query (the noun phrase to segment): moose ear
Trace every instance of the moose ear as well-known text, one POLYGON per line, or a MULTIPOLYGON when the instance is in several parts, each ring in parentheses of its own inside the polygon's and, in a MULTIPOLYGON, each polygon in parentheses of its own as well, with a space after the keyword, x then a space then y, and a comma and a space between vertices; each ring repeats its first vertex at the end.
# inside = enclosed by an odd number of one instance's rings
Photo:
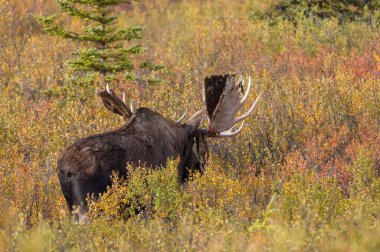
POLYGON ((205 113, 203 109, 196 112, 196 113, 192 115, 190 119, 185 123, 190 125, 194 126, 192 127, 198 128, 202 122, 204 117, 204 113, 205 113))

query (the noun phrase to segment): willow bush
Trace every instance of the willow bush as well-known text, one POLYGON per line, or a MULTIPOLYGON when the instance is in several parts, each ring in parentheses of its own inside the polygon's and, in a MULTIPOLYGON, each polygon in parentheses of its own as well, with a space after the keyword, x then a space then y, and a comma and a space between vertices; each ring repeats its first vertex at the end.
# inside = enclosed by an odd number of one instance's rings
MULTIPOLYGON (((72 74, 67 64, 67 55, 81 47, 77 44, 44 35, 34 20, 32 14, 48 14, 57 11, 53 0, 41 5, 34 1, 0 1, 0 69, 0 143, 0 250, 23 251, 54 250, 124 250, 144 251, 193 250, 217 251, 248 250, 303 251, 307 250, 336 251, 376 251, 380 249, 379 208, 380 182, 379 178, 380 56, 379 28, 361 23, 340 24, 337 19, 327 19, 317 23, 304 17, 299 17, 296 28, 291 22, 284 20, 273 26, 264 21, 249 20, 252 4, 268 9, 271 5, 258 1, 172 1, 168 0, 144 1, 137 5, 118 7, 120 25, 145 24, 142 46, 149 49, 138 59, 168 66, 156 76, 166 83, 154 85, 121 79, 116 92, 125 91, 127 99, 139 106, 148 106, 169 117, 187 110, 189 115, 202 107, 202 81, 205 76, 215 73, 235 72, 252 77, 253 89, 245 108, 262 92, 262 99, 240 135, 235 139, 209 140, 211 156, 204 175, 194 174, 192 180, 181 186, 176 182, 176 161, 169 161, 168 166, 154 171, 141 167, 130 167, 131 179, 125 182, 114 175, 115 184, 100 200, 91 204, 90 223, 79 225, 70 218, 57 180, 56 163, 61 150, 79 138, 117 128, 125 122, 105 110, 92 87, 70 85, 72 74)), ((72 22, 73 29, 81 29, 80 24, 72 22)))

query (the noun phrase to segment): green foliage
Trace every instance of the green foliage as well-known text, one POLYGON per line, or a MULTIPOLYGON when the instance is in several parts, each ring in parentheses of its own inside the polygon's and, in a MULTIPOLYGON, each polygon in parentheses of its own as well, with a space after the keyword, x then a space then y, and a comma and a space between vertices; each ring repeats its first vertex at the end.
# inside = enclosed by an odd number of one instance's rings
POLYGON ((376 0, 368 0, 364 1, 358 0, 285 0, 271 7, 264 12, 256 11, 251 14, 251 19, 263 19, 268 20, 271 24, 275 24, 280 20, 286 20, 296 24, 299 17, 314 18, 322 19, 331 18, 338 19, 340 23, 355 21, 364 21, 370 24, 380 24, 380 3, 376 0))
POLYGON ((95 0, 82 1, 66 0, 58 0, 59 8, 70 16, 82 20, 85 27, 81 33, 66 30, 61 26, 55 24, 55 15, 47 17, 39 17, 40 22, 44 25, 45 30, 48 34, 72 40, 86 43, 86 49, 80 50, 73 54, 77 57, 70 62, 71 67, 76 71, 100 73, 102 78, 101 82, 117 79, 120 72, 124 72, 130 76, 134 69, 134 64, 131 59, 132 55, 137 55, 143 53, 144 49, 140 44, 132 45, 126 49, 124 41, 129 42, 136 39, 141 39, 142 26, 131 26, 125 29, 121 29, 117 28, 117 17, 114 13, 114 7, 122 3, 129 3, 132 1, 120 0, 105 1, 95 0))
POLYGON ((113 218, 121 218, 125 220, 138 214, 141 214, 150 218, 158 218, 174 220, 179 217, 177 215, 185 205, 189 203, 190 197, 180 190, 180 186, 178 182, 178 173, 177 171, 178 161, 169 161, 167 167, 163 171, 140 167, 138 168, 129 167, 128 181, 123 179, 114 174, 113 179, 113 186, 97 201, 92 201, 90 208, 94 218, 99 218, 99 215, 104 215, 113 218))

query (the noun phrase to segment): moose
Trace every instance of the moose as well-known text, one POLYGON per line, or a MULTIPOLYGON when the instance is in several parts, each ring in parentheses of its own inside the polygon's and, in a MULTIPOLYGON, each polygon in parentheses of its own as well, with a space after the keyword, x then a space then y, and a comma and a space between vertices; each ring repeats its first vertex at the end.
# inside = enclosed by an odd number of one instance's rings
POLYGON ((247 99, 251 88, 251 81, 249 77, 246 93, 243 89, 244 81, 241 76, 238 80, 235 75, 227 74, 225 75, 213 75, 204 79, 204 98, 206 108, 198 111, 185 122, 176 121, 164 117, 151 109, 142 107, 134 111, 132 107, 128 107, 125 102, 125 96, 121 99, 117 97, 114 91, 108 88, 97 92, 106 108, 116 114, 123 117, 126 121, 125 125, 113 131, 90 136, 77 141, 63 151, 58 161, 58 174, 61 188, 69 209, 71 213, 75 207, 79 207, 79 220, 84 216, 88 209, 86 198, 89 194, 96 197, 105 192, 110 185, 112 172, 116 172, 127 179, 127 165, 143 165, 154 168, 165 166, 167 158, 179 158, 178 177, 180 183, 184 183, 188 178, 191 172, 197 172, 203 173, 208 154, 206 138, 213 138, 232 137, 242 131, 244 124, 243 120, 252 114, 260 98, 261 93, 248 111, 235 119, 237 113, 247 99), (202 127, 203 120, 207 115, 208 121, 208 128, 202 127), (241 121, 240 127, 236 129, 235 126, 241 121))

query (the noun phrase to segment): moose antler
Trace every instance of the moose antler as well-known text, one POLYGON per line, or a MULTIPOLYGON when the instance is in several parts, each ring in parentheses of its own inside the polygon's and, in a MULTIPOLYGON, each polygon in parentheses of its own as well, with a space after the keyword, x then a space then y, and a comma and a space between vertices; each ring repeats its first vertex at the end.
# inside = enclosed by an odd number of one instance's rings
POLYGON ((251 77, 248 78, 248 84, 246 92, 243 91, 244 80, 240 77, 236 83, 235 75, 215 75, 210 77, 205 78, 205 97, 209 121, 209 126, 205 133, 210 137, 229 137, 238 134, 243 129, 244 121, 237 130, 233 130, 236 124, 251 115, 260 98, 261 93, 247 112, 235 119, 237 113, 247 99, 251 88, 251 77), (242 100, 240 97, 240 93, 244 94, 242 100))
POLYGON ((119 97, 117 97, 113 90, 109 88, 108 83, 105 90, 98 90, 97 92, 98 94, 101 98, 105 107, 112 112, 121 116, 126 120, 127 120, 131 117, 133 113, 133 109, 132 108, 128 108, 126 104, 125 103, 125 93, 123 93, 123 97, 122 101, 119 97))
POLYGON ((179 119, 175 119, 176 115, 176 113, 174 113, 174 117, 173 115, 172 119, 175 120, 175 122, 179 123, 183 120, 187 113, 187 110, 186 110, 179 119))

